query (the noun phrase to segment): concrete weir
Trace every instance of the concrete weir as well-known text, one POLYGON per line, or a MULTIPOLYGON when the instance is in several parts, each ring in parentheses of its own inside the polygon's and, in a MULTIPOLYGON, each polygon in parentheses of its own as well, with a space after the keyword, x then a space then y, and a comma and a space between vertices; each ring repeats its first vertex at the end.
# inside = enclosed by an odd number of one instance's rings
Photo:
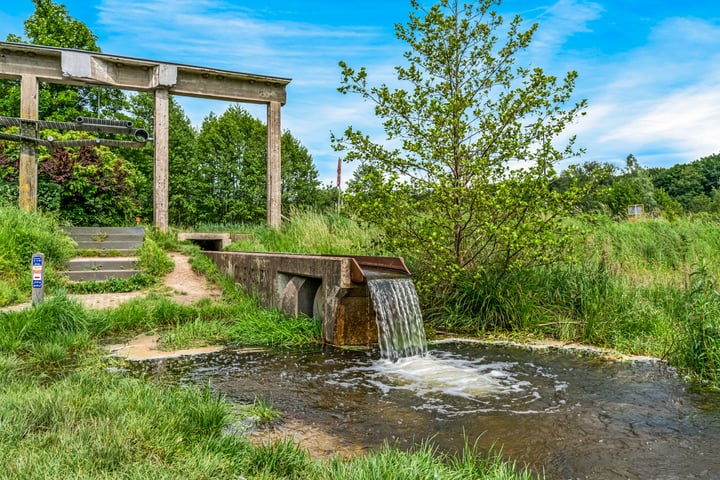
POLYGON ((271 253, 227 252, 203 252, 218 265, 220 271, 233 277, 235 281, 249 291, 258 295, 265 308, 277 308, 289 316, 307 315, 322 322, 322 334, 324 343, 340 346, 345 345, 365 345, 377 343, 378 335, 374 312, 367 285, 367 276, 374 272, 399 274, 409 276, 409 272, 402 258, 393 257, 336 256, 271 253))

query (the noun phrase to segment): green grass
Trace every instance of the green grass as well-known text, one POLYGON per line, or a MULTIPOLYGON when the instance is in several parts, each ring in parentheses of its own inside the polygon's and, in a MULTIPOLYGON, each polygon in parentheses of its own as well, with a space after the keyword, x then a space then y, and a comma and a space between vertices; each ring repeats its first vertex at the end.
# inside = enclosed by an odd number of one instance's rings
POLYGON ((376 228, 361 224, 356 221, 344 216, 332 214, 322 214, 304 211, 291 212, 290 220, 283 223, 282 228, 277 230, 262 226, 249 226, 244 229, 245 233, 252 233, 252 239, 235 242, 226 250, 320 254, 377 255, 387 254, 381 245, 382 232, 376 228))
POLYGON ((337 458, 321 465, 318 471, 322 472, 320 478, 331 480, 351 479, 362 480, 389 479, 394 478, 428 480, 439 478, 446 479, 492 479, 497 480, 528 479, 534 478, 528 470, 517 468, 513 463, 505 461, 500 454, 482 453, 472 446, 468 446, 460 457, 448 456, 437 451, 429 441, 408 452, 399 451, 386 445, 382 450, 348 462, 344 462, 337 458))
POLYGON ((508 331, 534 336, 547 336, 567 341, 577 341, 615 349, 625 353, 654 356, 665 359, 695 380, 708 385, 720 386, 720 295, 716 278, 720 267, 720 225, 707 219, 669 221, 657 220, 619 223, 601 220, 596 224, 578 262, 513 273, 503 278, 467 277, 462 280, 453 296, 445 302, 444 310, 431 312, 430 322, 435 329, 475 333, 508 331))
POLYGON ((27 212, 16 207, 0 204, 0 307, 20 302, 28 299, 31 291, 31 276, 30 259, 35 252, 45 253, 45 286, 51 289, 63 283, 58 272, 62 266, 74 253, 74 244, 68 235, 58 229, 56 222, 52 218, 27 212))

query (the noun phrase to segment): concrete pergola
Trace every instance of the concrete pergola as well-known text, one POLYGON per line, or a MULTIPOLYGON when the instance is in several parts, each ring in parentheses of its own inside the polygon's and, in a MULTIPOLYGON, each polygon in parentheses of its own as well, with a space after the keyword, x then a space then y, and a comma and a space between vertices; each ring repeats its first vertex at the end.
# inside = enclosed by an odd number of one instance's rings
MULTIPOLYGON (((21 135, 28 136, 37 134, 39 82, 81 86, 100 86, 133 91, 154 93, 154 225, 165 233, 168 229, 168 182, 169 94, 244 103, 266 104, 267 110, 267 224, 276 229, 281 223, 281 107, 286 101, 286 87, 291 79, 251 74, 78 50, 23 44, 0 42, 0 78, 21 80, 21 120, 30 120, 22 124, 21 135)), ((35 210, 37 206, 37 167, 36 144, 24 141, 21 146, 19 180, 19 206, 26 210, 35 210)))

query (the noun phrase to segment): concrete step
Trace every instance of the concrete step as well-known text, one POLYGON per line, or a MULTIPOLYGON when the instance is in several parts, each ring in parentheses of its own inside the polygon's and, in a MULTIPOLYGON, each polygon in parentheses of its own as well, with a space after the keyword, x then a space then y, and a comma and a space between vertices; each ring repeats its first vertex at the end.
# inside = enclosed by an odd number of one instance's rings
POLYGON ((103 242, 110 241, 142 242, 145 237, 133 234, 111 233, 104 233, 102 234, 73 234, 72 237, 75 241, 105 243, 103 242))
POLYGON ((116 251, 120 250, 127 251, 132 251, 141 247, 143 242, 142 240, 134 241, 117 241, 113 240, 97 241, 80 241, 76 240, 77 248, 81 250, 109 250, 116 251))
POLYGON ((92 235, 115 234, 134 235, 144 237, 144 228, 140 227, 62 227, 62 229, 72 236, 76 235, 92 235))
POLYGON ((128 257, 76 257, 67 262, 66 267, 67 271, 109 270, 135 270, 138 259, 139 258, 127 256, 128 257))
POLYGON ((134 250, 140 248, 143 242, 145 232, 143 228, 135 227, 63 227, 63 230, 67 232, 76 242, 80 250, 134 250))
POLYGON ((88 270, 84 271, 70 271, 66 272, 69 279, 74 282, 95 281, 103 281, 114 278, 128 278, 135 274, 144 273, 139 270, 88 270))
POLYGON ((75 241, 79 250, 88 250, 98 252, 96 257, 76 257, 68 262, 66 274, 70 280, 75 282, 88 281, 103 281, 113 278, 128 278, 133 275, 142 272, 136 269, 137 259, 134 255, 143 244, 145 232, 144 228, 136 227, 62 227, 75 241), (104 253, 110 254, 105 257, 104 253))

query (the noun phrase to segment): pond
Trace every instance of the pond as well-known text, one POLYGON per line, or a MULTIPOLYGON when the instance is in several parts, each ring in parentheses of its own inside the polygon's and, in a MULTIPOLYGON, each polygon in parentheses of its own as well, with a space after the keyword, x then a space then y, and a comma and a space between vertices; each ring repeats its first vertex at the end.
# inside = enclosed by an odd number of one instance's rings
POLYGON ((317 348, 294 351, 267 351, 232 349, 205 355, 134 363, 135 374, 155 377, 171 383, 209 385, 233 402, 252 403, 256 396, 270 403, 290 420, 302 422, 337 438, 337 449, 367 450, 380 448, 385 441, 404 449, 430 438, 440 450, 453 453, 462 450, 467 441, 484 449, 495 445, 508 458, 527 465, 551 479, 670 479, 717 478, 720 473, 720 395, 693 391, 670 369, 658 362, 616 362, 554 350, 543 351, 462 341, 445 341, 432 345, 426 356, 401 359, 396 362, 380 359, 377 351, 368 352, 317 348))

